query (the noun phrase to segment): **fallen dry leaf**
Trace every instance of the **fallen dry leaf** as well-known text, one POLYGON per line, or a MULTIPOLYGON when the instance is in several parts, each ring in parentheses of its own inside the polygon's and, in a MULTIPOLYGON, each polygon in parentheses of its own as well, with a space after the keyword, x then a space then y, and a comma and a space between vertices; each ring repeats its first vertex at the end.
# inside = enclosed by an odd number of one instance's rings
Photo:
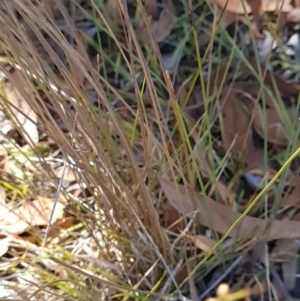
POLYGON ((232 229, 230 228, 236 220, 242 215, 234 211, 224 205, 218 203, 206 196, 200 195, 193 190, 180 185, 175 184, 165 179, 160 178, 159 180, 164 193, 171 205, 182 215, 191 217, 195 216, 195 222, 204 226, 212 228, 215 231, 224 234, 231 230, 228 236, 237 240, 240 239, 245 239, 254 238, 258 240, 264 239, 271 240, 286 238, 295 239, 300 237, 300 222, 285 220, 274 220, 271 225, 267 233, 265 233, 267 221, 257 218, 246 216, 232 229))
POLYGON ((238 0, 212 0, 212 2, 222 9, 230 13, 237 14, 247 14, 252 13, 252 17, 251 28, 256 38, 263 38, 260 32, 260 26, 259 22, 260 16, 263 11, 272 10, 270 11, 276 10, 276 6, 270 4, 275 1, 277 6, 278 1, 274 0, 266 1, 268 0, 261 1, 263 0, 248 0, 244 1, 238 0))
POLYGON ((268 91, 268 94, 266 90, 267 89, 262 88, 259 82, 260 81, 251 81, 253 82, 245 81, 238 81, 236 82, 235 82, 232 88, 233 90, 237 91, 241 94, 247 95, 255 101, 256 101, 258 97, 262 98, 265 102, 267 107, 274 108, 275 106, 274 102, 277 96, 269 93, 273 91, 268 91))
POLYGON ((280 206, 287 206, 287 205, 295 207, 300 208, 300 178, 299 176, 295 176, 295 178, 293 179, 291 184, 286 194, 282 199, 280 204, 282 205, 280 206))
POLYGON ((147 14, 148 15, 154 20, 158 20, 159 16, 159 5, 157 1, 158 0, 145 0, 145 10, 147 14))
MULTIPOLYGON (((53 201, 45 198, 40 197, 38 200, 28 201, 23 204, 15 210, 8 208, 8 205, 3 202, 0 203, 0 230, 7 232, 11 234, 19 234, 35 226, 43 226, 47 225, 52 211, 53 205, 53 201)), ((52 224, 58 219, 62 218, 64 209, 65 206, 58 202, 56 206, 54 214, 52 220, 52 224)))
POLYGON ((199 120, 203 114, 204 109, 203 108, 203 102, 202 98, 201 89, 198 85, 195 85, 192 90, 191 93, 189 92, 190 88, 186 81, 178 88, 177 93, 177 97, 180 104, 184 107, 186 114, 195 120, 199 120))
POLYGON ((212 0, 212 2, 218 6, 221 10, 224 10, 228 12, 236 14, 251 13, 252 10, 250 5, 249 5, 248 1, 244 1, 243 5, 242 2, 239 0, 231 0, 227 1, 221 0, 212 0))
POLYGON ((159 211, 161 218, 161 222, 163 226, 163 227, 168 228, 172 226, 174 226, 171 228, 180 228, 184 229, 184 225, 181 226, 182 222, 180 220, 180 216, 176 210, 171 206, 167 203, 164 203, 160 206, 159 211))
MULTIPOLYGON (((154 38, 156 42, 160 42, 164 40, 170 33, 174 25, 176 20, 175 11, 174 7, 171 1, 165 0, 162 4, 162 10, 157 20, 152 19, 149 21, 151 30, 154 38)), ((139 26, 136 30, 136 34, 139 41, 143 44, 149 43, 152 39, 147 26, 144 20, 142 20, 139 26)))
POLYGON ((233 148, 237 150, 241 151, 245 148, 245 143, 248 139, 248 130, 250 117, 244 112, 242 106, 243 104, 238 96, 234 93, 225 88, 219 101, 221 109, 222 114, 223 128, 222 137, 223 145, 226 150, 233 148))
POLYGON ((49 232, 48 237, 56 237, 59 232, 63 229, 66 229, 74 225, 76 220, 77 219, 73 216, 68 216, 56 220, 52 225, 49 232))
MULTIPOLYGON (((267 141, 276 145, 282 146, 286 146, 288 142, 288 138, 284 130, 284 126, 282 120, 281 122, 280 116, 275 108, 267 108, 261 115, 258 107, 254 111, 253 126, 256 131, 261 137, 266 139, 267 141)), ((290 112, 287 109, 287 114, 293 115, 288 113, 290 112)))
POLYGON ((215 184, 216 192, 223 203, 224 204, 229 207, 232 208, 233 205, 235 201, 235 193, 231 190, 225 185, 221 182, 217 180, 215 184))
POLYGON ((298 23, 300 22, 300 7, 296 7, 298 8, 293 8, 287 15, 286 17, 287 21, 291 22, 298 23))
POLYGON ((73 168, 72 168, 69 166, 63 167, 65 166, 60 166, 53 171, 55 176, 60 179, 62 178, 63 181, 71 182, 76 181, 77 178, 78 180, 78 172, 73 168))
POLYGON ((213 247, 216 243, 217 242, 213 239, 203 235, 193 235, 195 236, 187 235, 183 235, 187 238, 194 243, 195 246, 199 249, 205 252, 210 252, 213 248, 213 247))
POLYGON ((245 154, 244 160, 247 166, 247 168, 260 167, 262 164, 263 166, 264 158, 264 150, 261 148, 256 148, 253 143, 252 141, 248 141, 248 144, 246 149, 245 154))
POLYGON ((286 217, 287 215, 289 219, 292 220, 299 222, 300 222, 300 210, 297 208, 293 207, 288 209, 287 208, 285 215, 286 217))
POLYGON ((263 0, 262 3, 262 11, 265 12, 273 12, 273 11, 277 12, 281 12, 285 13, 289 12, 293 8, 291 4, 291 0, 263 0))
POLYGON ((243 110, 243 103, 241 99, 245 92, 241 93, 243 91, 237 87, 234 89, 230 88, 224 88, 221 96, 219 100, 219 105, 221 108, 223 127, 222 135, 223 147, 227 150, 233 149, 233 151, 237 151, 243 153, 246 164, 251 165, 260 165, 263 161, 263 149, 257 149, 253 143, 249 128, 250 122, 250 115, 245 112, 246 108, 243 110))
POLYGON ((257 0, 248 0, 243 2, 239 0, 213 0, 211 1, 220 8, 232 13, 237 14, 252 13, 250 12, 257 13, 264 12, 281 11, 286 13, 293 9, 290 3, 290 0, 265 0, 261 1, 257 0))

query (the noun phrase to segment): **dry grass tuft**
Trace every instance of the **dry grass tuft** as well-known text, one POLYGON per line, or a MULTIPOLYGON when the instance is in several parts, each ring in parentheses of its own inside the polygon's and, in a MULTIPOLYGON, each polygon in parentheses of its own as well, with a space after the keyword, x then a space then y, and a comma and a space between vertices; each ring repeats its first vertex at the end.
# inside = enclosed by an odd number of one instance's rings
MULTIPOLYGON (((0 191, 0 299, 9 297, 18 300, 196 300, 217 294, 212 300, 233 300, 271 293, 270 282, 257 276, 262 270, 275 274, 276 270, 267 264, 269 242, 288 240, 285 244, 295 252, 294 239, 298 238, 295 228, 300 223, 280 214, 294 205, 290 198, 281 206, 275 196, 283 194, 285 184, 294 185, 294 169, 288 174, 279 168, 296 149, 298 130, 294 105, 299 94, 299 86, 284 81, 268 71, 264 74, 254 59, 249 45, 243 48, 236 45, 237 32, 231 38, 226 29, 235 20, 229 13, 216 21, 205 1, 179 1, 63 0, 0 1, 0 65, 3 75, 1 80, 0 191), (254 170, 262 173, 250 179, 255 187, 248 195, 240 186, 240 174, 248 176, 254 170), (252 129, 263 141, 264 147, 258 148, 252 140, 252 129), (257 108, 260 98, 268 105, 266 118, 257 108), (266 181, 278 186, 266 198, 266 181), (270 228, 271 238, 265 235, 271 218, 277 221, 270 228), (163 51, 163 46, 173 47, 171 54, 163 51), (250 264, 253 270, 250 279, 246 271, 250 264), (241 228, 231 226, 243 219, 241 228), (286 97, 291 105, 285 113, 286 97), (217 287, 230 278, 232 283, 217 287), (214 46, 218 41, 222 46, 215 51, 214 46), (268 142, 274 146, 270 151, 268 142), (232 278, 242 275, 238 280, 232 278)), ((281 294, 289 297, 289 291, 282 289, 281 294)))
MULTIPOLYGON (((169 267, 175 264, 169 240, 160 223, 157 208, 159 201, 157 191, 157 172, 168 174, 168 167, 171 163, 170 147, 172 138, 166 138, 165 117, 147 64, 125 8, 122 3, 122 30, 128 33, 125 44, 121 44, 109 24, 113 21, 106 15, 104 7, 89 1, 71 2, 68 13, 62 1, 35 3, 31 1, 15 2, 10 5, 5 4, 1 14, 1 45, 3 56, 12 65, 18 65, 12 70, 3 69, 8 83, 16 89, 34 117, 27 131, 23 129, 21 124, 17 127, 24 138, 31 146, 34 168, 37 174, 32 175, 28 185, 33 197, 40 194, 67 204, 65 215, 73 217, 71 225, 56 232, 51 227, 48 234, 43 229, 36 230, 34 244, 13 239, 13 243, 25 254, 21 258, 14 254, 22 268, 16 267, 14 260, 10 263, 12 274, 18 281, 16 289, 17 295, 28 300, 56 300, 59 296, 67 301, 72 296, 84 300, 91 300, 100 294, 103 300, 119 294, 129 297, 137 290, 151 291, 153 284, 161 277, 168 278, 169 267), (111 84, 111 79, 98 70, 106 51, 94 56, 87 53, 87 45, 93 31, 90 27, 94 27, 94 31, 105 30, 122 65, 114 65, 116 76, 122 73, 131 81, 118 88, 111 84), (75 175, 76 188, 62 187, 58 195, 57 190, 62 183, 66 169, 75 175), (51 160, 56 161, 56 166, 60 165, 61 179, 55 174, 51 160), (32 131, 36 126, 41 139, 32 139, 32 131), (39 152, 39 146, 48 144, 49 150, 39 152), (21 278, 25 278, 24 290, 21 295, 22 285, 21 278), (87 287, 95 287, 96 292, 92 293, 87 287), (47 234, 45 245, 41 244, 47 234), (46 192, 43 186, 50 187, 46 192), (38 175, 39 180, 32 181, 38 175)), ((14 108, 16 124, 25 111, 10 99, 2 98, 3 105, 14 108)))

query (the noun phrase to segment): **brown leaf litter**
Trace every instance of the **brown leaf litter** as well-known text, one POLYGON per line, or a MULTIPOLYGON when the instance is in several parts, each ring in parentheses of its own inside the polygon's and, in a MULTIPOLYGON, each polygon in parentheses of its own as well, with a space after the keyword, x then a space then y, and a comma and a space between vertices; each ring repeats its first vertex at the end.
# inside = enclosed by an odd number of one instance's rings
MULTIPOLYGON (((214 184, 212 190, 216 192, 219 203, 209 197, 198 194, 191 188, 186 189, 180 185, 176 185, 169 181, 160 179, 162 189, 172 207, 167 223, 178 223, 179 216, 187 216, 194 219, 202 227, 210 228, 224 235, 230 230, 231 241, 248 238, 256 241, 291 238, 292 240, 300 236, 298 229, 300 225, 298 221, 283 220, 275 219, 271 225, 270 229, 266 231, 266 221, 262 218, 245 216, 235 228, 231 229, 232 225, 242 215, 238 211, 236 201, 236 195, 233 188, 218 180, 214 184)), ((268 106, 264 117, 256 102, 260 89, 260 84, 245 81, 231 85, 226 85, 217 101, 218 105, 215 116, 220 117, 222 125, 222 138, 221 147, 227 153, 231 152, 245 157, 246 168, 253 165, 262 165, 263 159, 263 149, 256 146, 252 138, 252 134, 255 130, 260 137, 271 144, 284 148, 288 144, 288 140, 281 114, 276 107, 272 98, 263 91, 268 106)), ((43 226, 47 225, 53 204, 53 200, 37 197, 33 200, 25 202, 19 207, 13 211, 9 210, 5 201, 0 202, 0 229, 13 234, 19 234, 34 226, 43 226)), ((149 28, 155 41, 160 42, 169 36, 174 27, 176 21, 175 8, 171 1, 163 1, 161 5, 157 0, 146 0, 146 13, 149 18, 150 28, 146 24, 144 19, 139 15, 136 31, 137 38, 143 44, 148 44, 152 39, 149 28)), ((278 4, 283 5, 283 11, 288 12, 289 18, 296 18, 291 12, 289 0, 280 3, 273 1, 248 0, 245 4, 247 13, 253 12, 255 24, 262 11, 278 10, 278 4)), ((37 117, 27 110, 26 94, 12 88, 8 82, 8 100, 24 111, 34 122, 23 129, 27 134, 31 132, 34 143, 39 141, 37 129, 31 131, 30 126, 36 122, 37 117), (21 105, 17 104, 16 99, 20 100, 21 105)), ((227 1, 215 0, 214 3, 232 13, 225 15, 225 26, 234 21, 234 14, 244 14, 243 4, 232 0, 227 1)), ((185 238, 193 242, 195 246, 206 253, 210 253, 217 242, 209 237, 198 233, 193 236, 185 234, 185 238)), ((106 9, 117 22, 121 19, 120 1, 116 0, 106 1, 106 9)), ((300 91, 297 87, 276 79, 281 93, 295 96, 300 91)), ((53 220, 62 224, 70 225, 74 222, 73 218, 63 219, 63 205, 59 203, 53 220)), ((297 206, 296 202, 299 193, 294 188, 283 201, 281 205, 288 205, 297 206)), ((72 61, 70 65, 71 73, 81 86, 84 81, 80 68, 72 61)), ((207 94, 213 94, 215 89, 220 87, 220 77, 225 74, 221 72, 209 83, 207 94), (216 87, 212 87, 212 82, 216 82, 216 87)), ((78 54, 81 60, 85 60, 85 50, 74 47, 74 55, 78 54)), ((274 76, 269 71, 265 81, 269 86, 273 85, 274 76)), ((69 181, 76 181, 76 176, 70 168, 69 181)), ((55 171, 56 176, 61 177, 61 167, 55 171)), ((286 108, 286 115, 290 116, 291 108, 286 108)), ((202 176, 204 167, 199 166, 202 176)), ((292 282, 285 276, 287 282, 292 282)), ((194 291, 195 300, 197 295, 194 291)), ((221 248, 227 246, 222 244, 221 248)))
MULTIPOLYGON (((2 235, 6 233, 13 234, 18 234, 22 233, 31 228, 35 226, 45 226, 48 224, 51 213, 53 209, 53 200, 46 198, 38 196, 35 200, 31 201, 25 201, 23 204, 16 208, 14 208, 9 204, 6 203, 6 195, 3 189, 1 187, 0 212, 0 230, 2 235)), ((53 223, 63 217, 64 209, 65 205, 59 202, 57 202, 53 217, 51 222, 53 223)))
POLYGON ((274 12, 282 17, 281 22, 293 22, 295 23, 300 22, 300 18, 299 1, 285 0, 246 0, 242 1, 236 0, 209 0, 214 4, 220 9, 222 15, 224 15, 223 19, 227 19, 226 24, 230 24, 239 19, 239 16, 243 15, 247 15, 250 20, 250 29, 253 33, 255 38, 260 39, 264 39, 264 35, 261 29, 260 18, 263 13, 268 12, 274 12))
POLYGON ((228 236, 236 240, 247 239, 254 239, 258 241, 265 239, 269 241, 283 238, 296 239, 300 239, 300 231, 299 233, 300 222, 287 220, 274 220, 271 224, 269 229, 266 228, 267 224, 265 220, 249 216, 245 216, 233 229, 232 226, 241 216, 241 214, 222 204, 218 203, 206 196, 197 194, 193 189, 178 185, 164 179, 160 179, 160 183, 163 191, 169 202, 181 215, 191 218, 195 215, 195 222, 200 224, 224 235, 228 233, 228 236))
POLYGON ((222 144, 225 150, 235 153, 243 154, 246 166, 263 164, 263 148, 259 148, 254 144, 253 137, 253 130, 263 139, 269 142, 275 147, 286 147, 288 144, 288 129, 294 126, 298 122, 298 118, 295 113, 293 101, 279 106, 274 85, 274 81, 278 84, 283 99, 295 99, 299 92, 297 85, 287 83, 267 72, 265 80, 266 87, 261 89, 259 83, 255 81, 238 81, 223 88, 220 96, 217 100, 217 109, 216 107, 214 118, 219 117, 221 124, 222 144), (265 101, 266 109, 261 104, 262 99, 265 101))
MULTIPOLYGON (((224 88, 221 96, 219 100, 219 107, 222 124, 222 140, 224 149, 227 150, 237 151, 244 154, 245 163, 253 165, 262 163, 263 157, 263 150, 256 148, 251 137, 251 126, 250 122, 251 118, 251 112, 247 107, 247 103, 241 101, 243 95, 238 88, 238 84, 233 88, 224 88)), ((251 98, 247 100, 251 103, 251 98)))
POLYGON ((248 138, 249 134, 249 116, 245 114, 243 109, 243 105, 238 94, 232 92, 225 88, 220 98, 219 102, 221 109, 223 125, 223 147, 227 150, 233 147, 238 150, 242 151, 245 147, 245 142, 248 138))
POLYGON ((300 22, 300 7, 296 7, 298 8, 295 8, 288 13, 286 19, 287 17, 287 21, 291 22, 295 22, 296 23, 300 22))
POLYGON ((213 0, 212 2, 214 3, 222 9, 224 9, 232 13, 238 14, 251 13, 272 12, 276 12, 281 11, 286 13, 292 10, 291 0, 250 0, 246 1, 232 0, 227 1, 221 0, 213 0))
MULTIPOLYGON (((148 15, 150 15, 150 28, 155 41, 160 42, 164 40, 170 33, 173 28, 176 21, 175 8, 171 0, 164 0, 161 5, 162 5, 162 10, 158 15, 158 10, 154 8, 158 5, 157 1, 151 0, 153 1, 148 1, 147 9, 148 7, 148 15)), ((137 37, 141 44, 145 44, 149 43, 152 39, 148 27, 143 18, 141 18, 140 23, 136 29, 136 33, 137 37)))
MULTIPOLYGON (((288 143, 288 137, 287 132, 284 127, 284 123, 282 122, 281 117, 275 108, 268 108, 263 111, 258 109, 258 105, 254 110, 253 127, 261 137, 264 137, 267 141, 276 145, 282 146, 286 146, 288 143)), ((290 110, 286 110, 287 116, 288 114, 289 121, 292 120, 293 114, 293 109, 288 109, 290 110)), ((283 113, 281 110, 281 114, 283 113)))
MULTIPOLYGON (((176 21, 175 8, 172 0, 164 0, 160 2, 156 0, 146 0, 144 9, 148 19, 149 27, 148 27, 145 19, 140 9, 138 7, 138 20, 136 28, 136 35, 138 40, 142 45, 146 44, 150 44, 152 40, 152 35, 156 42, 160 42, 164 40, 170 33, 173 28, 176 21)), ((119 0, 110 0, 112 1, 107 1, 105 6, 108 14, 115 22, 120 23, 122 20, 122 9, 119 0)))
POLYGON ((300 178, 298 175, 294 175, 289 186, 288 185, 286 193, 283 197, 281 201, 281 205, 284 206, 292 206, 298 208, 300 208, 300 178))
POLYGON ((259 70, 263 76, 264 84, 265 84, 273 91, 279 91, 282 96, 294 98, 292 97, 298 97, 300 90, 300 85, 299 85, 295 83, 291 83, 287 82, 271 71, 263 64, 262 63, 258 65, 255 59, 256 58, 249 58, 249 63, 252 68, 259 74, 259 70))

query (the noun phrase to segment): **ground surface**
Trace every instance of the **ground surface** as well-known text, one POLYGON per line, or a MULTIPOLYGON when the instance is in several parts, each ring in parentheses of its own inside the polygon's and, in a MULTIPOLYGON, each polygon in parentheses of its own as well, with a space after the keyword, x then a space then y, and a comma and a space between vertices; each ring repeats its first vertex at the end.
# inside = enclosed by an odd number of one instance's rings
POLYGON ((299 6, 297 2, 251 1, 241 4, 232 0, 227 3, 218 0, 214 2, 169 0, 122 1, 53 0, 0 1, 1 98, 0 149, 0 298, 16 300, 198 300, 213 298, 217 301, 242 299, 299 300, 299 241, 300 237, 299 120, 300 67, 299 6))

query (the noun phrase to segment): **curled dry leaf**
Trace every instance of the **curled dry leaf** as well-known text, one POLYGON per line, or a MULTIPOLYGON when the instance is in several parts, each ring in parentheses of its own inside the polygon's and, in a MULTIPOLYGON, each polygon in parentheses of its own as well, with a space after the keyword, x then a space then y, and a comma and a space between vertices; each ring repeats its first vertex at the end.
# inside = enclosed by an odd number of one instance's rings
POLYGON ((223 97, 221 97, 220 102, 223 124, 223 128, 222 139, 224 148, 227 150, 231 148, 234 143, 234 149, 241 151, 244 149, 245 142, 248 138, 247 136, 248 132, 249 122, 249 116, 244 112, 242 107, 242 103, 235 93, 230 91, 225 88, 222 93, 223 97))
POLYGON ((247 0, 243 4, 242 1, 238 0, 231 0, 227 1, 221 0, 212 0, 213 3, 217 5, 220 9, 236 14, 251 13, 252 10, 250 5, 247 0))
POLYGON ((57 167, 54 171, 55 176, 60 179, 61 178, 63 177, 62 181, 72 182, 77 180, 78 178, 77 171, 69 166, 66 166, 64 169, 64 166, 57 167))
POLYGON ((264 153, 263 149, 256 148, 253 143, 253 141, 249 139, 246 148, 244 155, 245 156, 244 158, 245 162, 247 165, 247 167, 255 167, 260 166, 263 164, 264 158, 264 153))
MULTIPOLYGON (((175 13, 175 9, 173 5, 170 0, 165 0, 162 4, 162 10, 157 20, 152 19, 149 21, 151 30, 154 38, 156 42, 160 42, 164 40, 170 33, 175 23, 176 19, 175 13)), ((136 34, 138 39, 142 44, 148 44, 151 40, 151 35, 146 24, 144 20, 141 20, 141 24, 139 26, 136 30, 136 34)))
POLYGON ((252 140, 249 129, 250 116, 245 112, 241 98, 242 94, 236 93, 240 89, 230 90, 225 88, 219 101, 221 109, 223 124, 222 140, 225 150, 232 149, 244 153, 245 157, 245 162, 250 165, 254 165, 259 164, 263 161, 263 151, 255 147, 252 140))
POLYGON ((265 220, 248 216, 243 217, 236 227, 232 228, 233 223, 242 216, 241 214, 232 210, 226 206, 218 203, 206 196, 197 194, 194 190, 183 186, 175 184, 165 179, 159 179, 163 191, 170 204, 181 214, 185 216, 195 217, 194 221, 202 225, 222 234, 226 234, 236 240, 254 238, 258 240, 264 239, 273 240, 285 238, 296 239, 300 239, 300 222, 287 220, 274 220, 270 226, 267 232, 265 231, 268 224, 265 220))
POLYGON ((220 8, 232 13, 237 14, 252 13, 250 12, 257 13, 264 12, 281 11, 285 13, 290 11, 292 8, 291 1, 289 0, 250 0, 246 1, 236 0, 213 0, 211 1, 220 8))
POLYGON ((296 7, 298 8, 293 8, 287 15, 286 17, 287 21, 296 23, 300 23, 300 7, 296 7))
POLYGON ((213 247, 217 242, 213 239, 203 235, 197 235, 193 236, 189 235, 185 235, 185 237, 192 241, 196 247, 205 252, 212 252, 210 251, 214 248, 213 247))
POLYGON ((252 13, 252 19, 251 28, 256 38, 260 39, 264 37, 263 36, 260 31, 260 16, 263 12, 278 11, 286 13, 292 9, 291 0, 244 0, 246 1, 240 0, 210 0, 215 4, 221 9, 234 14, 248 14, 252 13))
POLYGON ((281 12, 286 13, 293 9, 292 5, 291 4, 291 0, 263 0, 262 3, 262 11, 266 12, 270 12, 274 11, 277 12, 281 12))
MULTIPOLYGON (((28 201, 23 204, 15 210, 9 209, 7 205, 3 202, 0 203, 0 229, 11 234, 18 234, 22 233, 28 229, 35 226, 46 226, 51 215, 52 210, 53 206, 53 201, 45 198, 40 197, 38 200, 28 201)), ((52 220, 52 224, 58 219, 62 218, 63 216, 64 205, 58 202, 56 206, 54 214, 52 220)))
POLYGON ((51 227, 49 233, 48 232, 48 237, 57 237, 57 233, 59 233, 62 229, 66 229, 74 225, 76 221, 76 218, 73 216, 68 216, 56 220, 51 227))
MULTIPOLYGON (((284 126, 276 109, 275 108, 271 108, 264 110, 264 112, 260 114, 259 107, 254 110, 253 126, 258 134, 269 142, 281 146, 286 146, 288 142, 288 138, 284 129, 284 126), (265 121, 264 119, 265 116, 265 121)), ((293 114, 288 114, 291 115, 293 114)))

